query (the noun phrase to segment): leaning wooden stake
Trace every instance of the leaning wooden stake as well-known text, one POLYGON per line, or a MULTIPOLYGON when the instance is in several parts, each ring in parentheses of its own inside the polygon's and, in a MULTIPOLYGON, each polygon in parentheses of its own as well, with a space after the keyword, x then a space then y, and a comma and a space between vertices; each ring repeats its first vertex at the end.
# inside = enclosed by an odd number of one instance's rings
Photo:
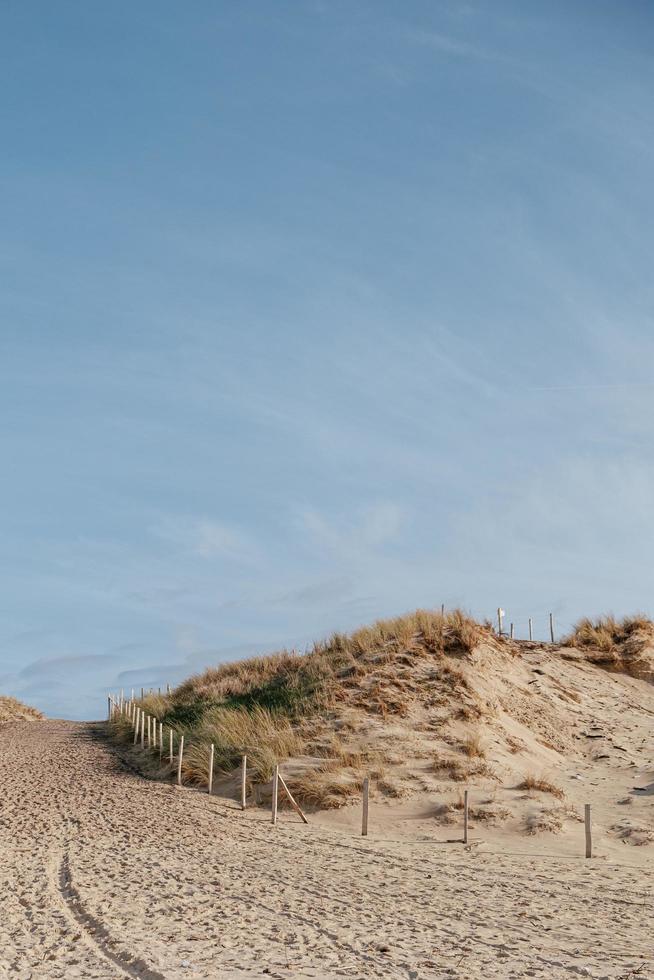
POLYGON ((272 824, 275 825, 277 821, 278 795, 279 767, 276 764, 274 772, 272 788, 272 824))
POLYGON ((212 792, 213 775, 214 763, 214 743, 211 743, 210 750, 210 757, 208 775, 208 792, 210 796, 212 792))
POLYGON ((137 706, 136 711, 136 719, 134 733, 134 744, 138 744, 137 743, 139 732, 139 714, 140 710, 137 706))
POLYGON ((291 794, 289 789, 282 776, 278 773, 278 779, 284 789, 293 809, 297 812, 305 824, 308 824, 309 822, 306 816, 291 794))
POLYGON ((179 749, 178 763, 177 776, 177 785, 181 786, 182 769, 182 765, 184 744, 184 737, 183 734, 180 738, 179 749))
POLYGON ((465 789, 464 794, 464 822, 463 841, 464 845, 468 843, 468 805, 469 791, 465 789))
POLYGON ((591 823, 591 805, 586 803, 584 808, 585 812, 585 858, 592 858, 592 846, 591 823))
POLYGON ((362 836, 368 836, 368 821, 369 799, 369 777, 366 777, 363 782, 362 814, 362 836))
POLYGON ((247 756, 243 755, 242 759, 241 774, 241 806, 242 810, 246 810, 246 785, 247 763, 247 756))

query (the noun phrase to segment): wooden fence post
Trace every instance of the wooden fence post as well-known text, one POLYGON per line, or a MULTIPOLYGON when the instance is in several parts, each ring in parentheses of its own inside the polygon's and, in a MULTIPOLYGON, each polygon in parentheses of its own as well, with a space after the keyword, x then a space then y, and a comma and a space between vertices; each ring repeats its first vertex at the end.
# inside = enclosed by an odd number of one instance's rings
POLYGON ((592 858, 592 845, 591 822, 591 805, 586 803, 584 808, 585 826, 585 858, 592 858))
POLYGON ((161 763, 163 751, 163 724, 161 721, 159 724, 159 749, 160 763, 161 763))
POLYGON ((141 748, 143 749, 145 745, 145 734, 144 736, 145 728, 145 713, 142 709, 141 714, 141 730, 140 734, 141 748))
POLYGON ((169 759, 171 766, 173 763, 173 759, 174 755, 173 748, 173 730, 171 727, 169 730, 169 759))
POLYGON ((210 796, 212 792, 213 775, 214 763, 214 743, 211 743, 210 750, 210 758, 208 776, 208 792, 210 796))
POLYGON ((532 641, 533 639, 532 620, 531 616, 528 621, 529 635, 529 640, 532 641))
POLYGON ((246 784, 247 762, 247 756, 243 755, 242 759, 241 774, 241 809, 244 810, 246 809, 246 784))
POLYGON ((514 637, 514 625, 512 622, 510 625, 510 638, 513 639, 514 637))
POLYGON ((463 841, 464 845, 468 843, 468 811, 469 791, 466 789, 464 792, 464 822, 463 841))
POLYGON ((555 642, 554 637, 553 615, 550 611, 549 617, 550 633, 551 638, 551 642, 554 643, 555 642))
POLYGON ((184 744, 184 737, 183 734, 180 738, 179 749, 178 763, 177 776, 177 785, 180 786, 182 785, 182 764, 184 744))
POLYGON ((140 710, 137 706, 136 710, 135 721, 134 733, 134 737, 133 744, 137 744, 138 737, 139 733, 139 714, 140 710))
POLYGON ((278 775, 278 779, 284 789, 293 809, 298 813, 305 824, 309 823, 308 819, 292 795, 285 781, 280 773, 278 775))
POLYGON ((108 705, 108 709, 107 720, 110 721, 111 719, 111 696, 109 695, 107 699, 108 705))
POLYGON ((276 826, 277 818, 278 796, 278 787, 279 765, 276 765, 274 771, 272 790, 272 824, 276 826))
POLYGON ((369 800, 369 777, 365 777, 363 783, 362 808, 362 836, 368 836, 368 822, 369 800))

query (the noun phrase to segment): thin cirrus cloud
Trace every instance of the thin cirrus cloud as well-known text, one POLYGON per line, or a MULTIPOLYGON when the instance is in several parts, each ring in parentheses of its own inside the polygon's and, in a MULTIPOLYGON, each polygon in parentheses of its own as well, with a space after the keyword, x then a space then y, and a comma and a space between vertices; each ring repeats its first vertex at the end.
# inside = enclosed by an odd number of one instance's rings
POLYGON ((234 525, 208 518, 178 517, 166 516, 150 529, 154 536, 178 548, 188 555, 206 559, 220 558, 246 565, 255 564, 261 560, 261 550, 248 533, 234 525))
POLYGON ((12 152, 0 160, 0 187, 6 190, 0 234, 0 264, 11 289, 0 296, 0 394, 3 412, 0 517, 5 555, 0 676, 7 693, 26 691, 47 711, 98 717, 109 687, 176 682, 204 664, 312 639, 420 605, 461 603, 484 617, 495 608, 569 621, 588 610, 646 605, 652 581, 646 534, 652 483, 651 286, 652 60, 647 44, 654 22, 649 5, 549 3, 546 11, 516 0, 398 4, 297 3, 289 13, 264 3, 216 6, 202 0, 191 13, 163 4, 153 38, 150 19, 94 5, 83 31, 73 16, 54 21, 36 62, 14 56, 33 47, 33 20, 20 12, 0 35, 2 122, 12 152), (121 36, 134 56, 126 81, 121 36), (77 79, 62 92, 50 80, 77 79))

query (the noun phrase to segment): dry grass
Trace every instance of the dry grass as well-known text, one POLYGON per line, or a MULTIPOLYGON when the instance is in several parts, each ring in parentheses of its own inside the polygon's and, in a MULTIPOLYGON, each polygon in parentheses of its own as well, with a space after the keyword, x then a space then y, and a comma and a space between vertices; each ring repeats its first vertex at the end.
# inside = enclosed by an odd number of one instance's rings
POLYGON ((16 720, 41 720, 45 717, 41 712, 34 708, 24 704, 15 698, 8 696, 0 696, 0 723, 16 720))
POLYGON ((291 791, 298 802, 324 809, 332 809, 344 806, 351 798, 360 796, 366 772, 362 767, 345 765, 339 759, 328 760, 295 776, 285 777, 291 791))
POLYGON ((608 670, 618 671, 654 682, 654 623, 644 615, 635 615, 619 620, 612 616, 606 616, 593 620, 586 618, 579 621, 570 635, 563 640, 564 645, 575 647, 589 662, 608 670))
POLYGON ((523 780, 516 786, 516 789, 531 791, 533 790, 553 795, 558 799, 563 799, 565 795, 562 789, 551 782, 544 776, 538 777, 533 774, 527 774, 523 780))
MULTIPOLYGON (((171 706, 182 722, 193 722, 209 706, 250 707, 258 705, 296 717, 332 706, 343 697, 343 688, 360 685, 363 677, 374 672, 383 664, 404 658, 431 655, 461 656, 472 651, 489 630, 459 610, 445 613, 418 610, 414 613, 388 620, 382 620, 347 635, 336 633, 327 640, 319 642, 306 654, 285 651, 208 669, 203 673, 190 678, 173 692, 171 706)), ((405 702, 398 694, 399 684, 382 686, 382 682, 373 696, 380 714, 384 703, 389 713, 401 713, 405 702)), ((453 687, 466 687, 465 676, 457 669, 444 664, 441 676, 453 687)))
POLYGON ((448 778, 454 781, 463 782, 477 776, 495 779, 497 778, 496 773, 485 762, 477 761, 472 761, 468 762, 454 758, 448 758, 436 757, 433 761, 431 767, 433 771, 439 774, 446 773, 448 778))
POLYGON ((213 742, 215 746, 215 764, 217 769, 228 772, 240 765, 243 754, 248 755, 248 769, 255 780, 266 781, 271 778, 276 764, 289 757, 302 754, 304 750, 304 741, 287 717, 256 705, 250 710, 243 708, 213 708, 205 715, 201 724, 194 734, 195 738, 206 744, 213 742))
POLYGON ((469 757, 474 758, 486 759, 486 751, 480 735, 479 733, 471 733, 459 744, 462 752, 469 757))
MULTIPOLYGON (((364 711, 380 717, 407 717, 428 689, 445 698, 468 690, 468 678, 454 659, 466 656, 485 638, 493 640, 490 626, 481 626, 460 610, 439 613, 422 610, 404 616, 380 621, 349 634, 336 633, 304 654, 284 650, 272 655, 221 665, 188 679, 169 695, 149 695, 140 703, 145 712, 186 738, 183 780, 206 785, 210 742, 215 746, 215 771, 228 773, 240 765, 242 754, 248 754, 248 769, 255 784, 269 782, 276 762, 317 754, 325 759, 291 780, 299 800, 321 806, 336 806, 360 791, 362 780, 374 762, 370 754, 353 748, 354 731, 347 746, 325 742, 325 731, 332 731, 344 714, 364 711)), ((378 775, 378 791, 391 796, 403 795, 403 785, 378 775)), ((129 743, 133 731, 125 719, 116 719, 111 725, 114 735, 129 743)), ((159 763, 154 752, 147 765, 159 763)))
POLYGON ((564 815, 563 811, 557 808, 544 808, 526 813, 524 820, 524 825, 526 832, 530 835, 535 835, 543 832, 554 833, 558 833, 562 830, 564 815))
POLYGON ((583 618, 576 623, 571 633, 562 641, 562 645, 577 648, 591 654, 590 659, 600 663, 619 660, 621 656, 621 648, 630 643, 633 649, 651 643, 654 636, 654 623, 642 613, 618 620, 612 615, 601 616, 593 620, 587 617, 583 618))

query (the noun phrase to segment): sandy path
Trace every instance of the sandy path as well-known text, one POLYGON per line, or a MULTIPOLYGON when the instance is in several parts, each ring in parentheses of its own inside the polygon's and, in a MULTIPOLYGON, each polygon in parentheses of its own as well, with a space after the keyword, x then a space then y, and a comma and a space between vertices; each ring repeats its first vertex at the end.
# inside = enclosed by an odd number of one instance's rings
POLYGON ((274 830, 263 811, 240 812, 228 801, 147 781, 125 768, 102 739, 102 726, 57 722, 17 722, 0 727, 0 976, 43 978, 350 977, 611 977, 654 978, 652 938, 654 886, 648 872, 605 862, 507 857, 436 843, 366 841, 313 825, 305 827, 286 811, 274 830))

